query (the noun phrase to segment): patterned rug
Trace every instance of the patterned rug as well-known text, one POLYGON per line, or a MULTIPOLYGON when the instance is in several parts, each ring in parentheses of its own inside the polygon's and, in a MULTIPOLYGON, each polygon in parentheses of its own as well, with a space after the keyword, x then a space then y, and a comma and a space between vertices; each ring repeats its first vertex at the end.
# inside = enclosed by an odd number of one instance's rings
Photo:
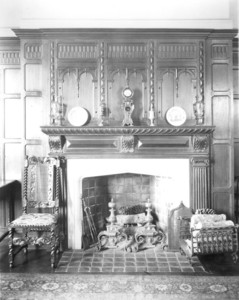
POLYGON ((39 299, 50 300, 64 300, 68 299, 73 300, 79 299, 90 300, 95 299, 99 300, 118 299, 136 300, 163 299, 224 299, 239 299, 239 278, 236 276, 199 276, 193 275, 189 276, 161 275, 116 275, 70 274, 42 274, 0 273, 0 299, 5 300, 35 300, 39 299))

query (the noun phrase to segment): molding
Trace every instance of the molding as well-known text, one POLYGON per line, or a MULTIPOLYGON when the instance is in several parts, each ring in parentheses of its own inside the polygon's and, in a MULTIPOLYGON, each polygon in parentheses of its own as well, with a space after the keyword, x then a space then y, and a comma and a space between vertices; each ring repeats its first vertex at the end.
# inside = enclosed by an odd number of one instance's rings
POLYGON ((205 134, 209 134, 213 132, 215 128, 214 126, 204 126, 176 127, 134 127, 135 126, 129 127, 77 127, 47 126, 41 126, 42 132, 48 135, 160 135, 164 136, 166 135, 170 136, 177 135, 194 135, 198 134, 200 135, 205 134))
MULTIPOLYGON (((124 28, 119 28, 112 26, 109 28, 99 27, 98 29, 96 23, 94 28, 61 28, 22 29, 12 29, 16 36, 20 38, 29 39, 39 39, 56 38, 79 39, 90 38, 94 39, 97 38, 101 38, 114 39, 117 34, 117 38, 127 38, 131 41, 139 37, 143 39, 149 39, 158 38, 169 39, 173 38, 177 39, 186 38, 192 39, 199 38, 226 38, 231 39, 237 35, 238 31, 235 29, 194 29, 190 28, 184 29, 173 29, 172 27, 167 29, 157 28, 153 26, 149 28, 144 28, 136 26, 132 28, 124 26, 124 28)), ((64 27, 62 23, 60 27, 64 27)))

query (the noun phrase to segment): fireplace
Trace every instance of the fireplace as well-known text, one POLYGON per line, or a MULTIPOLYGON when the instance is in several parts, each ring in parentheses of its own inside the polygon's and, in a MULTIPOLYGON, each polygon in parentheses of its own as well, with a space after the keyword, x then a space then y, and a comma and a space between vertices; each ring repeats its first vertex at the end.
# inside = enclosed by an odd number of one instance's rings
POLYGON ((68 248, 77 249, 82 249, 82 238, 87 226, 83 211, 82 198, 86 199, 88 205, 93 203, 92 212, 98 232, 104 227, 105 218, 109 216, 108 203, 113 197, 117 207, 140 203, 144 203, 149 199, 152 204, 158 226, 167 234, 168 228, 168 210, 175 208, 182 202, 193 209, 205 207, 210 207, 210 164, 211 160, 210 153, 211 135, 214 129, 210 126, 166 127, 120 127, 116 128, 104 127, 79 127, 43 126, 42 131, 49 135, 50 155, 64 155, 67 160, 67 215, 66 219, 68 248))
POLYGON ((113 198, 117 209, 124 206, 131 206, 139 204, 144 205, 149 198, 153 206, 156 215, 158 226, 167 232, 167 218, 168 210, 179 205, 182 200, 185 206, 189 206, 190 185, 189 182, 189 159, 87 159, 69 159, 67 164, 68 172, 68 216, 73 216, 68 219, 68 247, 78 249, 82 247, 82 243, 83 227, 87 232, 87 220, 83 216, 82 198, 86 199, 87 206, 90 206, 96 228, 98 232, 103 229, 105 218, 109 216, 108 202, 113 198))

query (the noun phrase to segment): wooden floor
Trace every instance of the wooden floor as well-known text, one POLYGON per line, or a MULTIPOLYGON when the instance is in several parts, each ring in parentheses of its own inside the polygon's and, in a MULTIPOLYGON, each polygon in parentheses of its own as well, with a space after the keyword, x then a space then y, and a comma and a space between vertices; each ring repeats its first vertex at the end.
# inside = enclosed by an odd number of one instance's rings
MULTIPOLYGON (((58 259, 60 263, 57 268, 53 270, 50 266, 50 253, 43 249, 38 249, 30 248, 27 256, 24 255, 23 252, 18 254, 15 259, 15 267, 10 270, 8 263, 8 243, 7 238, 0 243, 0 272, 33 273, 52 273, 71 272, 75 273, 80 272, 80 266, 89 263, 89 253, 82 254, 82 251, 74 251, 68 250, 60 254, 58 259), (83 258, 88 256, 88 260, 83 258)), ((193 275, 208 275, 239 276, 239 261, 235 264, 234 264, 230 255, 218 255, 216 256, 205 256, 200 258, 199 261, 205 271, 202 272, 200 268, 193 271, 193 275)), ((117 261, 116 265, 119 263, 116 252, 111 250, 111 251, 99 254, 99 252, 91 255, 92 261, 91 266, 93 266, 94 261, 94 257, 98 259, 97 263, 99 263, 100 258, 102 265, 106 257, 109 264, 110 253, 114 255, 114 261, 117 261)), ((184 260, 178 256, 178 253, 170 254, 172 253, 165 253, 163 259, 166 260, 169 266, 173 258, 173 264, 175 264, 175 258, 177 259, 177 263, 184 260)), ((102 272, 93 267, 90 269, 84 271, 92 273, 102 272)), ((137 255, 133 255, 136 263, 141 260, 142 264, 142 252, 137 260, 137 255)), ((173 268, 170 268, 163 273, 166 274, 175 274, 175 272, 172 272, 173 268)), ((124 259, 124 263, 130 260, 132 265, 132 257, 127 259, 127 253, 124 259)), ((176 274, 181 275, 185 274, 181 268, 176 274)), ((124 268, 124 274, 131 273, 128 269, 124 268)), ((156 258, 154 262, 156 264, 159 259, 156 254, 156 258)), ((107 273, 114 273, 112 268, 112 271, 107 270, 107 273)), ((152 259, 151 255, 146 254, 145 256, 151 257, 149 261, 152 259)), ((122 257, 120 259, 122 263, 122 257)), ((159 265, 160 261, 158 261, 159 265)))

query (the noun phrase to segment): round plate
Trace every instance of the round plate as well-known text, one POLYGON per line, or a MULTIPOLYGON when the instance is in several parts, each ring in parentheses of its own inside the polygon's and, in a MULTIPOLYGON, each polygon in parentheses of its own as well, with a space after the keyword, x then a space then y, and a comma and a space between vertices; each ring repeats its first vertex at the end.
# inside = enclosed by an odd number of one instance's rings
POLYGON ((71 125, 76 126, 83 126, 87 121, 89 116, 87 110, 79 106, 71 109, 68 114, 68 121, 69 121, 71 125))
POLYGON ((170 124, 174 126, 180 126, 185 123, 186 119, 186 112, 181 107, 175 106, 169 109, 166 114, 166 119, 168 122, 170 124))

